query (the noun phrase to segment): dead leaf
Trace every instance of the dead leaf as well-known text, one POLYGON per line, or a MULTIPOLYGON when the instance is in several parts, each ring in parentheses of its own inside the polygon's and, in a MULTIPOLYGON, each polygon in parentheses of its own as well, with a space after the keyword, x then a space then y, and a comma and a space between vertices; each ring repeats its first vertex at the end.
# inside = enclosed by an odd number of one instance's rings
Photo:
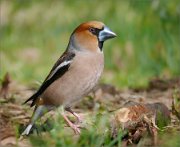
POLYGON ((2 83, 1 89, 0 92, 0 97, 7 98, 9 93, 9 85, 11 81, 11 79, 9 73, 7 72, 4 77, 2 83))
POLYGON ((170 113, 168 109, 165 105, 161 103, 145 104, 141 104, 136 102, 130 101, 126 103, 125 103, 123 107, 114 112, 114 117, 112 117, 111 124, 112 124, 111 128, 114 129, 110 132, 112 132, 112 136, 115 137, 116 134, 119 129, 126 130, 128 131, 126 135, 127 136, 122 139, 125 140, 126 140, 127 145, 130 144, 137 144, 147 131, 148 131, 151 136, 152 136, 153 140, 152 144, 154 145, 157 144, 157 130, 159 129, 157 126, 157 120, 163 118, 167 118, 169 123, 170 117, 170 113))

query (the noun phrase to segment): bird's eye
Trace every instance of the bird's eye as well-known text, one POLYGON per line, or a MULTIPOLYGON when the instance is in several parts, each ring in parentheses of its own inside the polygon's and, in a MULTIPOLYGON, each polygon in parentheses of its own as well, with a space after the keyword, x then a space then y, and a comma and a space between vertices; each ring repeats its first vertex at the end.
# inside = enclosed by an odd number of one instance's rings
POLYGON ((94 34, 96 34, 96 29, 91 27, 90 29, 89 27, 89 31, 94 34))

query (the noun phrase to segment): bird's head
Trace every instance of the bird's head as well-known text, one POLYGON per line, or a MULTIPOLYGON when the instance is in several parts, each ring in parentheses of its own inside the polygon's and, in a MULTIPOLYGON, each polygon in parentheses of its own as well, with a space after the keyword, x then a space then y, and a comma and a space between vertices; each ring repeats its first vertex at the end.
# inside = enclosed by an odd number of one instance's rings
POLYGON ((80 50, 84 50, 96 52, 102 51, 103 43, 108 39, 116 37, 116 34, 113 32, 106 26, 101 22, 95 21, 89 21, 91 22, 87 22, 83 23, 76 28, 72 34, 70 40, 69 45, 74 49, 80 50))

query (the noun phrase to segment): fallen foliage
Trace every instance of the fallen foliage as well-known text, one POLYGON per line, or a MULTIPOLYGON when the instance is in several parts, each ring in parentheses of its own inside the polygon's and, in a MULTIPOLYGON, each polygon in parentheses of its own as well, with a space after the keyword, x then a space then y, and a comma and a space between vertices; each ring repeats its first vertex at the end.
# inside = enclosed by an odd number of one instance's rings
MULTIPOLYGON (((160 132, 164 132, 164 134, 173 134, 174 131, 178 133, 180 132, 180 124, 178 119, 179 115, 179 91, 180 86, 179 79, 174 79, 167 82, 170 87, 162 88, 158 88, 158 85, 162 86, 158 81, 156 86, 151 86, 151 88, 148 88, 136 90, 132 89, 120 90, 111 85, 106 84, 102 84, 98 85, 90 95, 82 100, 79 104, 72 108, 83 117, 86 121, 82 124, 82 129, 89 131, 91 131, 90 126, 93 127, 95 122, 94 119, 97 114, 107 115, 109 117, 110 127, 110 135, 114 141, 115 140, 120 130, 125 133, 121 137, 123 146, 132 145, 139 144, 137 145, 147 146, 147 142, 146 139, 150 137, 150 141, 148 145, 157 145, 165 143, 161 140, 165 139, 159 135, 160 132), (174 115, 171 115, 171 111, 174 115)), ((19 132, 23 129, 21 126, 25 127, 28 122, 33 110, 26 105, 22 105, 22 102, 27 98, 33 93, 33 89, 20 84, 12 80, 11 81, 8 86, 8 90, 9 96, 5 98, 2 94, 1 97, 0 106, 0 146, 16 146, 16 145, 24 147, 25 146, 30 147, 32 146, 28 138, 18 140, 19 132)), ((47 135, 50 130, 53 129, 53 123, 49 122, 47 118, 51 118, 52 121, 56 120, 56 116, 54 112, 44 117, 43 116, 44 122, 39 126, 43 127, 40 130, 47 135)), ((76 139, 74 140, 79 140, 79 136, 74 136, 73 132, 67 127, 65 127, 66 133, 76 139)), ((73 116, 67 113, 71 120, 75 121, 73 116)), ((155 82, 152 83, 155 85, 155 82)))
POLYGON ((112 126, 112 136, 113 138, 117 137, 119 129, 124 130, 126 130, 126 134, 123 137, 123 142, 124 145, 137 144, 140 140, 140 139, 146 135, 143 134, 149 133, 147 134, 153 137, 152 145, 156 145, 157 143, 157 138, 158 124, 159 120, 163 120, 163 126, 160 127, 165 127, 170 121, 170 113, 168 109, 165 105, 161 103, 145 104, 141 104, 136 102, 130 101, 126 103, 125 103, 123 107, 114 112, 114 116, 111 121, 112 126))
POLYGON ((9 85, 11 81, 11 79, 9 73, 6 73, 2 81, 0 92, 0 97, 7 98, 8 97, 9 89, 9 85))

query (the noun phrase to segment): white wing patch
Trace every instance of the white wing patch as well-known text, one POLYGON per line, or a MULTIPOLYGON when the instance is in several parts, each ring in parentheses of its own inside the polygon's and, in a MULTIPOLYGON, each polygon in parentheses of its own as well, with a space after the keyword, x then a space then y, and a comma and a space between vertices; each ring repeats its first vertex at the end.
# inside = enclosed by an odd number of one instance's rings
POLYGON ((71 63, 73 61, 71 60, 69 61, 65 61, 63 62, 55 68, 49 76, 47 80, 51 79, 55 74, 58 70, 64 66, 65 66, 71 63))

